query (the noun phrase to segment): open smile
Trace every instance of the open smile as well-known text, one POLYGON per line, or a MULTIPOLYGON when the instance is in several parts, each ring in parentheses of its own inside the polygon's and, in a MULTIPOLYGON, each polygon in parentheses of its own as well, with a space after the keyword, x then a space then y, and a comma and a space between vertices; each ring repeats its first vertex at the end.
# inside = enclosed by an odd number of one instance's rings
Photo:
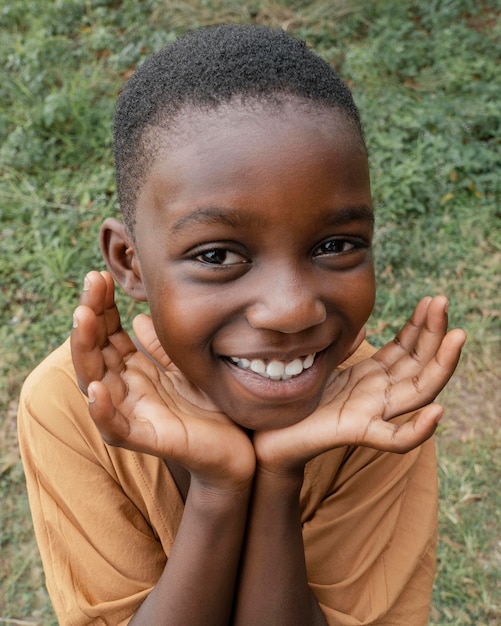
POLYGON ((323 390, 329 367, 329 348, 299 356, 291 356, 286 360, 278 358, 278 355, 261 356, 255 355, 221 357, 230 375, 225 381, 227 388, 223 400, 229 402, 228 414, 236 416, 239 424, 245 415, 245 426, 253 430, 280 427, 294 423, 310 414, 316 407, 323 390))
POLYGON ((296 408, 302 407, 303 417, 316 407, 311 403, 322 391, 326 373, 328 349, 299 356, 292 356, 287 360, 279 359, 278 355, 266 357, 257 355, 222 357, 232 375, 233 382, 228 381, 228 388, 234 396, 240 398, 239 402, 242 407, 250 401, 254 407, 253 411, 264 407, 268 411, 275 410, 282 405, 286 405, 290 408, 292 404, 297 404, 296 408), (307 408, 303 406, 306 402, 307 408))
POLYGON ((301 374, 305 370, 310 368, 314 364, 316 353, 312 353, 303 357, 299 357, 289 361, 284 361, 275 359, 271 360, 267 360, 258 358, 250 359, 233 356, 228 358, 238 367, 243 370, 249 370, 263 378, 275 381, 286 381, 301 374))

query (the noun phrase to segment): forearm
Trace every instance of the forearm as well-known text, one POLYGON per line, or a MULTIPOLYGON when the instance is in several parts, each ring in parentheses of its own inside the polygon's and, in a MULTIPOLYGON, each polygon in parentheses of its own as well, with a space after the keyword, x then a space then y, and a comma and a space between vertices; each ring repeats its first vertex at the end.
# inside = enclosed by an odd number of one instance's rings
POLYGON ((304 626, 326 625, 326 621, 316 599, 308 586, 301 525, 299 498, 303 474, 276 476, 258 469, 256 474, 237 593, 234 624, 240 626, 259 624, 263 626, 293 625, 304 626))
POLYGON ((244 535, 250 493, 250 489, 237 492, 213 493, 192 483, 186 503, 182 521, 164 571, 156 586, 131 620, 130 625, 170 624, 196 626, 221 626, 230 622, 236 582, 244 535))

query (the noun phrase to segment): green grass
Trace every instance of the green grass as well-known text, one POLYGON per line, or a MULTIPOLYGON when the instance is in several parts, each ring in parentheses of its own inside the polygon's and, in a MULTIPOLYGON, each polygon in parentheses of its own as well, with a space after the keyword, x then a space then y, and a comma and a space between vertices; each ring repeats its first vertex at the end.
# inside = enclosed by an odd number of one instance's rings
MULTIPOLYGON (((35 12, 31 0, 13 0, 0 6, 0 237, 2 253, 0 268, 0 521, 0 623, 55 624, 43 584, 43 575, 34 543, 15 435, 15 409, 21 383, 30 369, 67 336, 73 308, 86 270, 101 267, 97 243, 99 224, 105 216, 117 214, 111 153, 111 117, 115 97, 122 83, 141 59, 187 30, 213 23, 261 23, 284 28, 302 37, 335 66, 352 87, 362 113, 370 155, 377 220, 376 252, 379 295, 368 333, 378 346, 391 337, 423 294, 444 292, 451 298, 451 323, 466 328, 469 338, 461 368, 444 397, 451 410, 438 435, 441 491, 439 564, 431 621, 433 625, 501 624, 500 437, 496 422, 500 401, 499 380, 501 323, 500 130, 497 53, 501 29, 498 2, 469 0, 376 0, 364 3, 347 0, 254 0, 244 3, 227 0, 122 0, 53 0, 39 3, 35 12)), ((130 316, 134 310, 122 300, 130 316)))
POLYGON ((439 557, 439 583, 436 590, 436 602, 433 614, 437 616, 437 622, 453 623, 458 625, 475 624, 499 624, 500 610, 499 604, 501 551, 499 532, 501 520, 500 508, 494 509, 490 501, 492 489, 499 485, 501 470, 497 444, 479 439, 475 439, 463 444, 446 448, 441 456, 439 477, 441 482, 443 498, 440 513, 441 535, 442 539, 439 557))

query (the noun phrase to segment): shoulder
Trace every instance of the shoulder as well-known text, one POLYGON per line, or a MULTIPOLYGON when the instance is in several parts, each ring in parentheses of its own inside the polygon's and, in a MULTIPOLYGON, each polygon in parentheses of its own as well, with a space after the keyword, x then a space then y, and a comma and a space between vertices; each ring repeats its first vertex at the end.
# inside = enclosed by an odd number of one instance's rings
POLYGON ((66 386, 71 387, 76 384, 76 378, 72 364, 69 338, 65 342, 50 354, 29 374, 23 386, 22 397, 30 397, 38 391, 40 391, 40 384, 47 391, 64 382, 66 386))
POLYGON ((66 443, 69 447, 88 450, 89 446, 101 449, 103 444, 89 415, 87 405, 87 399, 79 389, 72 361, 69 340, 66 340, 63 344, 42 361, 28 376, 21 391, 18 413, 18 427, 21 446, 28 440, 30 449, 41 446, 43 440, 56 439, 66 443))
POLYGON ((65 403, 74 407, 81 404, 86 405, 84 397, 78 387, 74 370, 72 363, 69 339, 48 356, 29 374, 22 388, 20 400, 20 409, 35 414, 44 414, 50 405, 65 403))

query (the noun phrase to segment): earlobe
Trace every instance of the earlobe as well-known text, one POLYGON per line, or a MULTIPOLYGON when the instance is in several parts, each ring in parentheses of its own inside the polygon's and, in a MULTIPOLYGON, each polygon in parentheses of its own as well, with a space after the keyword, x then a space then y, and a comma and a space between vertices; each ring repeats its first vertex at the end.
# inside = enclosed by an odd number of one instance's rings
POLYGON ((129 296, 139 301, 146 301, 147 299, 141 276, 140 264, 137 255, 135 246, 124 224, 119 220, 112 218, 108 218, 104 222, 101 228, 100 237, 100 246, 102 255, 110 272, 115 280, 129 296))

